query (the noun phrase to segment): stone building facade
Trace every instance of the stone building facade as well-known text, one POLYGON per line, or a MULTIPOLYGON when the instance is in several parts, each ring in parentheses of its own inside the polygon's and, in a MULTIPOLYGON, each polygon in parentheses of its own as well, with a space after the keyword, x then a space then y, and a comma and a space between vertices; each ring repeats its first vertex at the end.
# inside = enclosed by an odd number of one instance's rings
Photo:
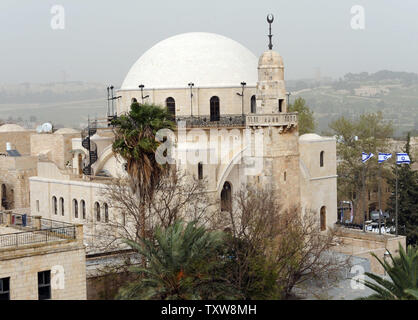
POLYGON ((59 225, 53 222, 51 226, 46 226, 51 222, 40 217, 23 218, 19 215, 9 212, 1 212, 0 217, 0 279, 2 283, 0 297, 7 300, 36 300, 41 299, 64 300, 86 300, 86 274, 85 247, 83 243, 83 225, 59 225), (22 219, 26 219, 23 227, 22 223, 22 219))

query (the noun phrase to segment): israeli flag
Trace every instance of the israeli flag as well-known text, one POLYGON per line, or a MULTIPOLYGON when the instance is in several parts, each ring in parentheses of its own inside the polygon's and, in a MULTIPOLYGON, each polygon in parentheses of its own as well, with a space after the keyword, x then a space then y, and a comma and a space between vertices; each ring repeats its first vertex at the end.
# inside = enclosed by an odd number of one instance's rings
POLYGON ((391 158, 392 156, 392 154, 390 153, 383 153, 379 152, 378 157, 378 163, 381 163, 391 158))
POLYGON ((366 154, 368 153, 362 152, 362 162, 365 163, 371 158, 375 155, 372 153, 366 154))
POLYGON ((405 163, 410 164, 410 158, 408 154, 406 153, 397 153, 397 164, 400 164, 405 163))

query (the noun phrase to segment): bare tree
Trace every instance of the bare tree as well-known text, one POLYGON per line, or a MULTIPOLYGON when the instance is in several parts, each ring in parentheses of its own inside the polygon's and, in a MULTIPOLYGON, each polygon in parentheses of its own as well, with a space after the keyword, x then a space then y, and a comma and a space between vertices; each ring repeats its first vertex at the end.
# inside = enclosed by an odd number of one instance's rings
MULTIPOLYGON (((176 220, 195 220, 200 224, 211 225, 211 213, 216 206, 205 191, 205 180, 198 180, 182 171, 178 170, 169 170, 155 185, 155 191, 152 199, 145 200, 146 237, 151 239, 156 226, 168 227, 176 220)), ((96 246, 100 247, 100 251, 112 251, 128 248, 122 240, 126 239, 137 242, 142 238, 143 216, 143 205, 133 193, 129 178, 123 179, 116 179, 103 190, 102 195, 113 214, 109 218, 108 223, 102 225, 100 232, 96 232, 95 239, 96 246)))
POLYGON ((325 232, 321 232, 317 214, 312 211, 301 212, 300 208, 283 209, 280 203, 280 199, 274 191, 268 191, 260 187, 246 187, 236 194, 234 210, 225 215, 223 228, 231 233, 230 242, 234 258, 232 272, 228 277, 233 277, 238 289, 251 295, 255 286, 262 287, 269 286, 273 290, 270 283, 266 283, 255 275, 254 268, 260 273, 264 272, 267 279, 275 279, 277 286, 276 294, 281 298, 288 298, 295 286, 310 280, 326 281, 336 280, 349 261, 340 256, 332 253, 331 248, 338 243, 335 230, 331 229, 325 232))

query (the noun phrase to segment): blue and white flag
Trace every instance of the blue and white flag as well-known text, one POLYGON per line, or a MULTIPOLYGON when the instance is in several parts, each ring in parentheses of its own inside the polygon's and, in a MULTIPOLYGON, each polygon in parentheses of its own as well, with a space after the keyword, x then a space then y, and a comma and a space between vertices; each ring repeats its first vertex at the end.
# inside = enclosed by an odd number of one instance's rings
POLYGON ((397 164, 400 164, 405 163, 410 164, 410 158, 408 154, 406 153, 397 153, 397 164))
POLYGON ((372 153, 366 154, 368 153, 362 152, 362 162, 365 163, 371 158, 375 155, 372 153))
POLYGON ((392 154, 390 153, 383 153, 379 152, 378 157, 378 163, 381 163, 391 158, 392 156, 392 154))

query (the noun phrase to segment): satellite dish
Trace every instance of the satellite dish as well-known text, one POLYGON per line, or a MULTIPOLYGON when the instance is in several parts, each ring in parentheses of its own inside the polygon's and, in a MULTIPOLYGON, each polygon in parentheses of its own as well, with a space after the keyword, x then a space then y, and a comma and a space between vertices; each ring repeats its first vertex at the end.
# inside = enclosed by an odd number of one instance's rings
POLYGON ((47 123, 42 124, 41 128, 41 132, 46 133, 52 133, 52 124, 47 122, 47 123))
POLYGON ((37 133, 41 133, 42 131, 42 127, 40 124, 38 127, 37 125, 36 131, 37 133))

